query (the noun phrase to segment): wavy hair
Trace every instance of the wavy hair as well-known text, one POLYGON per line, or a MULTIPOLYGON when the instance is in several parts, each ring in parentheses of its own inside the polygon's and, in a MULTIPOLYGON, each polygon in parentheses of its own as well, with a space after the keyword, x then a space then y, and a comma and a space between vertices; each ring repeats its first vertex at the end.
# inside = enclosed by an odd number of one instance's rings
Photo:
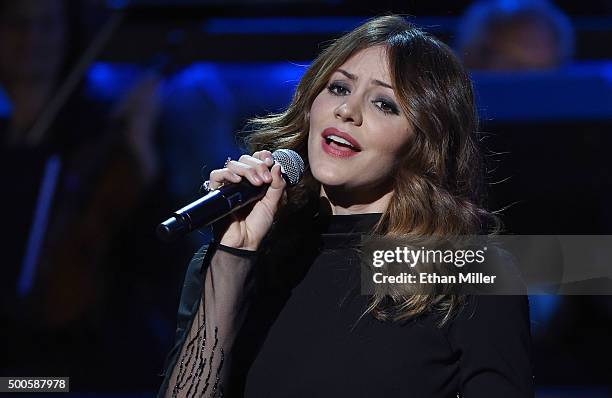
MULTIPOLYGON (((407 239, 429 236, 448 238, 488 231, 492 225, 498 225, 496 217, 484 209, 484 170, 472 84, 462 64, 448 46, 409 23, 402 16, 388 15, 370 19, 352 31, 331 42, 315 59, 302 77, 286 110, 282 112, 252 119, 243 132, 243 140, 249 153, 264 149, 272 151, 279 148, 294 149, 308 163, 307 143, 309 128, 308 112, 315 98, 327 85, 332 73, 354 54, 371 46, 384 46, 387 51, 392 82, 398 99, 414 130, 411 143, 407 145, 393 176, 394 192, 388 207, 374 228, 371 236, 407 239)), ((406 320, 433 310, 441 311, 444 315, 441 325, 448 320, 464 300, 463 296, 454 294, 444 286, 431 287, 421 286, 417 290, 400 287, 374 290, 367 311, 380 320, 406 320)), ((283 210, 293 212, 319 197, 320 187, 307 166, 304 178, 298 185, 288 188, 283 210)))

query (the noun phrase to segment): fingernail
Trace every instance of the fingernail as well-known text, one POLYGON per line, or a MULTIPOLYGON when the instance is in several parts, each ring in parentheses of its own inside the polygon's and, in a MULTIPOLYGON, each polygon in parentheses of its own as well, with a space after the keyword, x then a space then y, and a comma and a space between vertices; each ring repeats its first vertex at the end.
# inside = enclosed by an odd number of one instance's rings
POLYGON ((264 178, 267 180, 271 180, 272 178, 272 176, 270 172, 268 171, 264 171, 264 178))
POLYGON ((253 176, 253 180, 257 183, 261 183, 262 182, 260 178, 257 176, 253 176))

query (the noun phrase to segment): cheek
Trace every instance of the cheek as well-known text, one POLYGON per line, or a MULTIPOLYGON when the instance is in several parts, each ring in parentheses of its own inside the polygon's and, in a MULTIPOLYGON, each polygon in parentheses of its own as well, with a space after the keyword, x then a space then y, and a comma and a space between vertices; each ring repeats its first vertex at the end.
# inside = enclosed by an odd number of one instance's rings
POLYGON ((407 143, 407 139, 402 138, 400 139, 387 141, 386 144, 385 151, 392 157, 399 157, 404 151, 405 146, 407 143))
POLYGON ((403 124, 382 124, 376 128, 379 134, 375 134, 379 137, 385 137, 383 138, 379 138, 373 141, 372 144, 381 155, 391 156, 392 157, 397 156, 404 151, 405 146, 408 145, 413 135, 409 127, 402 123, 403 124))
POLYGON ((384 132, 385 139, 377 140, 371 143, 372 155, 381 168, 385 170, 382 174, 386 174, 397 166, 405 153, 409 145, 412 138, 412 132, 403 126, 399 130, 396 125, 396 131, 392 133, 390 132, 394 129, 390 128, 384 132))
POLYGON ((322 118, 327 117, 330 113, 333 114, 333 101, 322 91, 314 100, 311 106, 310 111, 310 118, 311 124, 316 123, 322 118))

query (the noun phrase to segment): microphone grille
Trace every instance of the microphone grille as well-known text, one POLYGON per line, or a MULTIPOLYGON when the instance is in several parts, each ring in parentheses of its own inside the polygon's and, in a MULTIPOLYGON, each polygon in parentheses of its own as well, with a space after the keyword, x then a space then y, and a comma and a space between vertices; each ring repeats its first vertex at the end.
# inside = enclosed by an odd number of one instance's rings
POLYGON ((294 185, 298 183, 303 176, 305 167, 303 160, 297 152, 289 149, 279 149, 274 151, 272 155, 273 159, 279 163, 281 167, 281 172, 287 176, 289 181, 289 185, 294 185))

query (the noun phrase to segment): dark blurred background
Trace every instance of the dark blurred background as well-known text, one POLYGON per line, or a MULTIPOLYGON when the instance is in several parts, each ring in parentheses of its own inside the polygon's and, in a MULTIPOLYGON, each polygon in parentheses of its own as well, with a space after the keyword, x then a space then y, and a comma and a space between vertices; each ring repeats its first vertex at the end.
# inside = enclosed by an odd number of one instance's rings
MULTIPOLYGON (((491 210, 499 210, 508 232, 519 234, 612 234, 612 156, 612 0, 443 2, 411 1, 252 1, 0 0, 0 121, 3 228, 1 234, 3 261, 0 277, 0 376, 69 376, 74 395, 89 393, 98 396, 152 396, 159 386, 166 353, 172 345, 181 282, 190 256, 211 237, 205 229, 173 244, 163 244, 154 237, 155 226, 171 211, 197 198, 203 178, 228 157, 241 154, 234 137, 248 118, 284 108, 307 65, 328 41, 357 26, 367 18, 389 12, 400 13, 453 47, 471 70, 488 151, 491 210)), ((538 397, 612 397, 612 301, 610 296, 533 295, 530 299, 538 397)))

